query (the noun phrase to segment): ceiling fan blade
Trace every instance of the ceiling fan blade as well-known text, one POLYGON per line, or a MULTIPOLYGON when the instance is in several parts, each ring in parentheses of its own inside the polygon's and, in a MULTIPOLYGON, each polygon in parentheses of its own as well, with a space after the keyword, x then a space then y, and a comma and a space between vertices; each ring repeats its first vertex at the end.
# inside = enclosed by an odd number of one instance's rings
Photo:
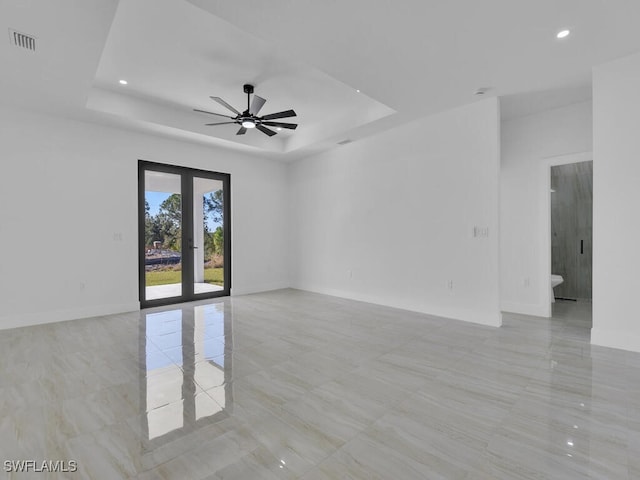
POLYGON ((225 101, 219 97, 210 96, 210 98, 231 111, 237 115, 240 115, 240 112, 230 105, 225 101))
POLYGON ((237 131, 236 135, 244 135, 246 133, 247 129, 248 128, 242 127, 237 131))
POLYGON ((204 113, 218 116, 228 118, 233 118, 233 117, 212 112, 196 109, 194 109, 195 112, 204 113))
POLYGON ((293 130, 297 128, 297 124, 278 122, 274 122, 266 121, 267 122, 262 122, 262 125, 266 125, 269 126, 282 128, 291 129, 293 130))
POLYGON ((212 126, 219 125, 230 124, 234 124, 238 122, 232 121, 231 122, 227 122, 211 123, 205 124, 205 126, 212 126))
POLYGON ((296 116, 296 114, 294 110, 286 110, 288 111, 284 111, 276 113, 266 115, 260 118, 260 120, 269 120, 281 118, 292 117, 296 116))
POLYGON ((257 95, 254 95, 254 96, 249 109, 249 113, 253 115, 257 115, 260 110, 265 103, 266 101, 265 99, 257 95))
POLYGON ((256 124, 256 128, 265 134, 271 137, 271 136, 276 135, 277 132, 267 128, 260 124, 256 124))

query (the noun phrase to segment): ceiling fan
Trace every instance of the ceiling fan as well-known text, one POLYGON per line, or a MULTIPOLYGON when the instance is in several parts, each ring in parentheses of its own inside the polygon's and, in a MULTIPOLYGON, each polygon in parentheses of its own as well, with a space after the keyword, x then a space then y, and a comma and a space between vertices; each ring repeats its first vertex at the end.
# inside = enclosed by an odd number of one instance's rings
POLYGON ((244 112, 240 112, 230 105, 220 97, 211 96, 210 98, 234 113, 235 117, 197 109, 194 109, 194 111, 213 115, 230 119, 230 121, 204 124, 208 126, 231 124, 235 123, 241 126, 235 135, 244 135, 248 129, 256 128, 266 135, 271 136, 276 135, 278 132, 266 127, 275 127, 279 129, 283 128, 295 130, 298 125, 293 123, 273 122, 272 120, 296 116, 295 110, 288 110, 259 117, 257 115, 265 103, 265 99, 255 94, 252 101, 250 97, 254 92, 254 86, 246 83, 242 88, 247 95, 247 108, 244 112))

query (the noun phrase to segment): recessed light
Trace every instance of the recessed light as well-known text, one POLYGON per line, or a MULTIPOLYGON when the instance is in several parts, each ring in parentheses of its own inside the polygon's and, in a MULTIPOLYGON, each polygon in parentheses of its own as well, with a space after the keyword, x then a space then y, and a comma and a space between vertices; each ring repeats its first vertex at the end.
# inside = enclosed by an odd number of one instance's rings
POLYGON ((277 131, 281 131, 283 129, 281 127, 277 127, 276 129, 277 131))
POLYGON ((558 39, 562 39, 568 37, 570 34, 570 30, 566 29, 558 32, 556 36, 558 39))
POLYGON ((357 91, 355 92, 360 93, 360 90, 358 89, 355 90, 357 91))
POLYGON ((125 80, 119 80, 119 83, 122 85, 126 85, 129 83, 125 80))

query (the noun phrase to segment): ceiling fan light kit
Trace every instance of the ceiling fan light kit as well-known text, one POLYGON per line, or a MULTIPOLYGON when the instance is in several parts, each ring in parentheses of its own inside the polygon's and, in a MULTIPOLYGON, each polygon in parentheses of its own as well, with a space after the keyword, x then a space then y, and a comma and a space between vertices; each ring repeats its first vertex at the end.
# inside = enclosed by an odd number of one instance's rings
POLYGON ((250 84, 245 84, 242 89, 247 95, 247 109, 241 112, 236 109, 219 97, 211 96, 210 98, 236 115, 230 116, 202 110, 194 109, 194 111, 222 117, 229 119, 229 121, 204 124, 210 126, 230 124, 240 124, 240 128, 235 135, 244 135, 248 129, 256 129, 269 136, 275 136, 277 132, 267 127, 285 128, 295 130, 298 125, 293 123, 277 122, 271 121, 278 119, 292 117, 296 117, 295 110, 288 110, 266 115, 260 117, 257 115, 267 100, 255 94, 252 101, 251 96, 254 92, 254 86, 250 84))

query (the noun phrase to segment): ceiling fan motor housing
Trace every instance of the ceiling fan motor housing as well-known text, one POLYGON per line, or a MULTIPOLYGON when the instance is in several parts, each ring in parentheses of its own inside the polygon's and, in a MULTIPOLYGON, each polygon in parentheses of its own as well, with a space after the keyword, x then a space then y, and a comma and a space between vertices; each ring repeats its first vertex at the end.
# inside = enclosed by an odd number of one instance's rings
POLYGON ((280 130, 283 128, 294 130, 297 128, 297 124, 282 122, 274 122, 273 120, 297 116, 294 110, 288 110, 261 116, 257 115, 266 101, 264 98, 255 95, 251 102, 251 96, 254 92, 254 86, 250 84, 243 84, 243 92, 247 95, 247 109, 243 112, 239 111, 219 97, 213 96, 209 97, 236 115, 232 116, 196 109, 195 111, 226 118, 230 120, 223 122, 204 124, 207 125, 239 124, 241 127, 235 135, 244 135, 248 129, 255 128, 266 135, 271 136, 276 135, 276 131, 272 130, 267 127, 274 127, 280 130))

